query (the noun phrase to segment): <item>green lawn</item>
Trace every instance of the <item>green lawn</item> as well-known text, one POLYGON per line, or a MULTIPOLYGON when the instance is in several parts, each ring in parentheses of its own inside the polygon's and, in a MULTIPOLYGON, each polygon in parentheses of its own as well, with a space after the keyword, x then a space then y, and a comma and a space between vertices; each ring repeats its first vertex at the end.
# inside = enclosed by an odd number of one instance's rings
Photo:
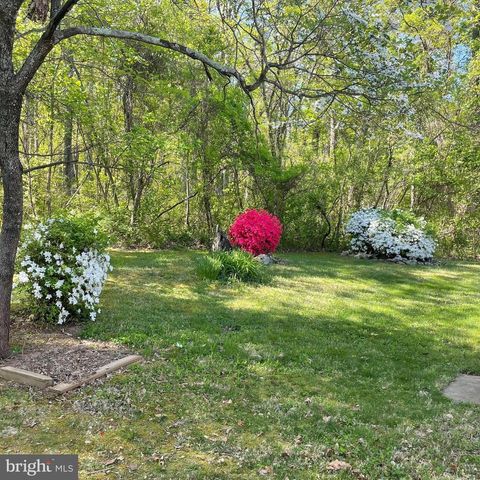
POLYGON ((436 267, 415 267, 322 254, 285 254, 289 264, 271 267, 272 281, 262 286, 213 284, 196 279, 193 263, 196 252, 114 252, 114 269, 105 291, 100 320, 85 327, 83 336, 120 342, 145 355, 147 362, 117 376, 100 388, 88 387, 60 401, 50 401, 42 396, 11 388, 0 389, 0 433, 13 426, 19 434, 0 438, 0 451, 79 453, 83 478, 142 479, 225 479, 408 478, 480 478, 480 407, 453 404, 441 395, 441 389, 460 372, 480 373, 480 264, 458 262, 436 267), (336 459, 351 463, 353 471, 328 472, 327 465, 336 459))

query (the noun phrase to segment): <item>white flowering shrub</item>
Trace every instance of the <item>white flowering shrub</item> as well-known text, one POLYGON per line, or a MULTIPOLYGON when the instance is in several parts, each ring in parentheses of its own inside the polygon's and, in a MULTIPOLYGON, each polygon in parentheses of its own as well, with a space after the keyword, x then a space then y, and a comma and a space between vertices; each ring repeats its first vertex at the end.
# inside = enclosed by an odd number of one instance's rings
POLYGON ((26 235, 19 254, 19 270, 15 287, 23 291, 29 299, 30 308, 36 319, 61 324, 74 320, 95 320, 99 311, 99 299, 108 273, 111 269, 109 256, 105 251, 107 244, 107 238, 96 230, 94 221, 86 218, 66 219, 50 219, 34 228, 26 226, 26 235))
POLYGON ((437 244, 426 230, 426 221, 416 218, 413 214, 400 210, 389 211, 380 209, 369 208, 357 211, 350 218, 346 226, 346 231, 351 237, 350 248, 352 252, 372 254, 379 257, 402 259, 423 262, 431 261, 437 244))

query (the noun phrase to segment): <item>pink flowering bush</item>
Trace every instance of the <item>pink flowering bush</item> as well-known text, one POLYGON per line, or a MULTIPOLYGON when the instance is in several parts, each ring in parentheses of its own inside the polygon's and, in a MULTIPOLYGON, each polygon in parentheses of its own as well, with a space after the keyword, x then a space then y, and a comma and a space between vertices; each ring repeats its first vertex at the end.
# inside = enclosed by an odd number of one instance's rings
POLYGON ((282 226, 278 218, 264 210, 259 210, 251 209, 244 212, 237 217, 229 230, 229 235, 232 245, 237 246, 253 255, 274 253, 279 243, 282 232, 282 226))

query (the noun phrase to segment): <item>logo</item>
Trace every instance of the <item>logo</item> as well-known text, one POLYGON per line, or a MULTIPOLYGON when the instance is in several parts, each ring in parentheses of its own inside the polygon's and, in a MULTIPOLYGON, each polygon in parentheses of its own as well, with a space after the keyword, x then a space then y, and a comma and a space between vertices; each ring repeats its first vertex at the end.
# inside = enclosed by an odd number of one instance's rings
POLYGON ((78 455, 0 455, 0 480, 27 480, 31 479, 40 480, 78 480, 78 455))

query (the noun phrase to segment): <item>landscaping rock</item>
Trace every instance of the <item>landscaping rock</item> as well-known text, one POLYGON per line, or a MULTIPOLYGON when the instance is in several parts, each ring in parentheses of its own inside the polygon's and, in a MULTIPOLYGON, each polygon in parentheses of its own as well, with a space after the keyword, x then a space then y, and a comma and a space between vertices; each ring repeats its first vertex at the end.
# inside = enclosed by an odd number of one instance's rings
POLYGON ((362 259, 370 259, 375 257, 373 255, 362 252, 359 252, 354 255, 355 258, 362 259))
POLYGON ((220 229, 218 225, 216 227, 216 232, 212 245, 211 250, 214 252, 224 251, 228 251, 232 250, 232 247, 229 240, 227 235, 220 229))
POLYGON ((274 263, 275 263, 275 261, 271 255, 267 254, 261 254, 257 256, 254 259, 261 263, 265 265, 270 265, 274 263))
POLYGON ((276 257, 275 257, 271 254, 261 254, 253 258, 264 265, 268 265, 275 264, 284 265, 288 264, 288 261, 282 258, 276 257))

